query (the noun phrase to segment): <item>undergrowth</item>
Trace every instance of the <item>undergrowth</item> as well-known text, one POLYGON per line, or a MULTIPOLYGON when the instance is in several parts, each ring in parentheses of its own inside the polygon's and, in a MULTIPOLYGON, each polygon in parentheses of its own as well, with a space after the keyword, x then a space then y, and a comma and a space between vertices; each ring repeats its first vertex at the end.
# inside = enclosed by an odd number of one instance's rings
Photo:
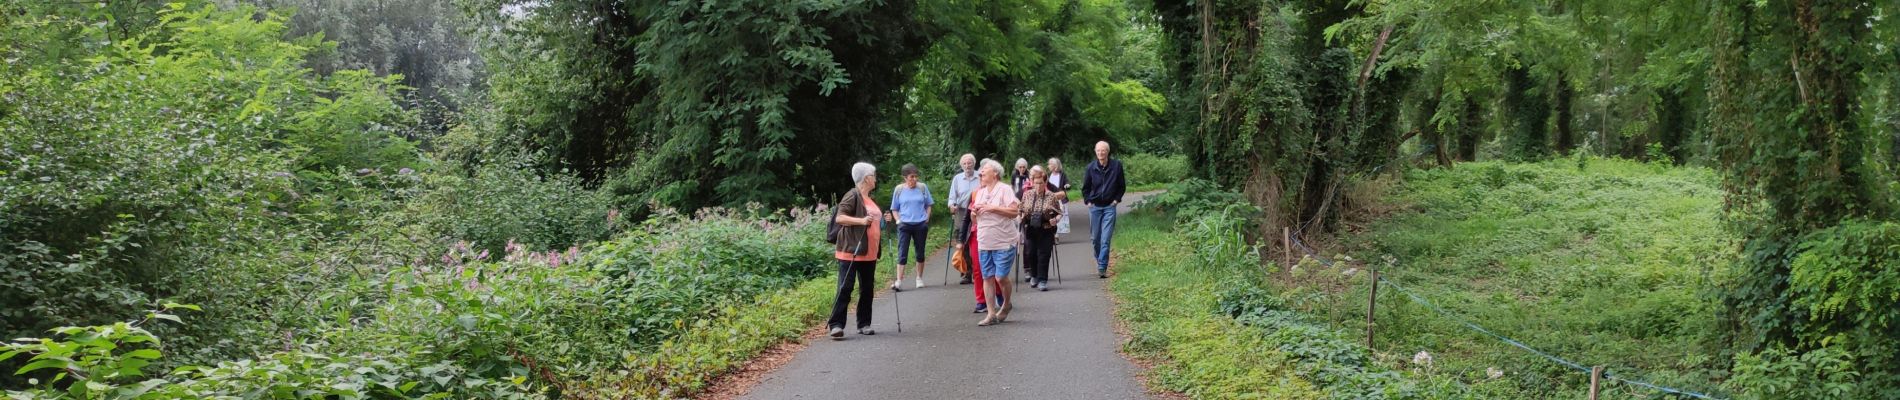
MULTIPOLYGON (((1560 365, 1477 332, 1453 319, 1468 321, 1542 351, 1587 365, 1600 365, 1623 377, 1705 392, 1725 376, 1726 357, 1710 335, 1719 329, 1713 317, 1716 305, 1704 290, 1720 280, 1735 256, 1734 237, 1721 225, 1721 192, 1711 170, 1593 158, 1584 162, 1566 160, 1529 164, 1478 162, 1442 169, 1409 171, 1401 188, 1382 201, 1399 210, 1388 218, 1371 222, 1366 232, 1341 238, 1351 256, 1336 256, 1341 265, 1329 266, 1308 260, 1274 279, 1276 288, 1291 300, 1287 306, 1344 329, 1364 329, 1368 284, 1348 276, 1376 266, 1385 277, 1455 315, 1441 316, 1391 288, 1380 288, 1375 342, 1386 364, 1411 366, 1419 354, 1430 354, 1430 369, 1465 382, 1507 381, 1513 398, 1582 396, 1587 389, 1588 374, 1560 365)), ((1609 384, 1604 391, 1614 398, 1647 398, 1661 393, 1629 385, 1609 384)))

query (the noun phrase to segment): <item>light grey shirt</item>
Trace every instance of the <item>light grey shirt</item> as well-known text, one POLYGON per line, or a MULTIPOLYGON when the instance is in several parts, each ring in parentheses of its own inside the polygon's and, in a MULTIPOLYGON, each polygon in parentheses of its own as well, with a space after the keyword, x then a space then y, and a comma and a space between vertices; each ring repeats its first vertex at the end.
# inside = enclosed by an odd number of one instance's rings
POLYGON ((978 184, 980 175, 972 171, 968 173, 960 173, 953 175, 947 200, 951 207, 968 209, 971 194, 978 184))

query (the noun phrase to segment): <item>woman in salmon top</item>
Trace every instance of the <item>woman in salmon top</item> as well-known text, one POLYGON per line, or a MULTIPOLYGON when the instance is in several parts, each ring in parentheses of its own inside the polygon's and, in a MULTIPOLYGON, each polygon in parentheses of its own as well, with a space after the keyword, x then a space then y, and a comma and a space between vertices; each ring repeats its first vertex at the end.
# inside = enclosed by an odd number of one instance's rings
POLYGON ((875 292, 874 273, 881 250, 878 245, 881 235, 880 222, 883 218, 883 212, 870 196, 876 186, 875 167, 867 163, 856 163, 851 170, 851 177, 856 186, 841 197, 834 222, 839 226, 834 255, 839 262, 839 278, 831 314, 828 321, 829 334, 835 341, 843 338, 848 303, 855 286, 858 290, 856 326, 859 335, 874 335, 875 331, 870 328, 872 321, 872 300, 875 292))

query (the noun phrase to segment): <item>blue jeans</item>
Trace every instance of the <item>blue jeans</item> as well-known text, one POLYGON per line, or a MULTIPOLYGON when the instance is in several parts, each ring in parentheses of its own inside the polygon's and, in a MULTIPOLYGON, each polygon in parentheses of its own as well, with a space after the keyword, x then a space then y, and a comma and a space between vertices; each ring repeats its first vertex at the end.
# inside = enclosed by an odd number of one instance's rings
POLYGON ((1099 206, 1091 205, 1089 209, 1090 221, 1090 239, 1098 266, 1098 271, 1105 271, 1109 264, 1111 244, 1117 211, 1115 206, 1099 206))

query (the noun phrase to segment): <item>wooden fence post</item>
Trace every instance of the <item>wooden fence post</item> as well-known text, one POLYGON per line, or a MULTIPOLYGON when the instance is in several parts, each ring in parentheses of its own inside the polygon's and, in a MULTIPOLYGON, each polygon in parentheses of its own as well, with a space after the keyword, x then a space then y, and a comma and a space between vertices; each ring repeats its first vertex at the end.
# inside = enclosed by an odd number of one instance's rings
POLYGON ((1589 392, 1589 400, 1598 400, 1599 384, 1604 368, 1601 366, 1593 366, 1591 372, 1589 392))
POLYGON ((1369 352, 1373 350, 1375 329, 1376 321, 1375 322, 1376 299, 1379 280, 1379 274, 1376 269, 1372 269, 1371 274, 1371 287, 1369 293, 1366 329, 1366 341, 1369 352))
POLYGON ((1293 251, 1291 239, 1290 228, 1288 227, 1283 227, 1283 245, 1285 262, 1284 267, 1290 270, 1293 266, 1293 251))

